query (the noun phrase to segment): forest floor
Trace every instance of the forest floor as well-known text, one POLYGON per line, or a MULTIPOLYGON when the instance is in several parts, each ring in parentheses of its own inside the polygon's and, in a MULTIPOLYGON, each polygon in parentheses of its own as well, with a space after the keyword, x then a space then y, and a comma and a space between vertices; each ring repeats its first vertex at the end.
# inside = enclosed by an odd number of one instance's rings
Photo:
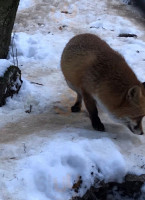
MULTIPOLYGON (((68 88, 61 72, 60 67, 60 58, 64 47, 70 38, 77 34, 87 32, 97 34, 103 39, 113 48, 121 53, 135 72, 141 81, 145 81, 144 59, 145 47, 145 33, 144 29, 145 21, 141 12, 132 6, 124 4, 120 1, 114 0, 104 0, 96 3, 94 0, 87 1, 65 0, 61 2, 57 0, 51 0, 48 4, 47 0, 31 0, 26 5, 24 0, 17 13, 14 29, 14 42, 18 52, 19 66, 21 70, 24 83, 19 94, 11 99, 9 98, 6 105, 0 109, 0 158, 1 162, 0 169, 0 200, 41 200, 68 200, 72 197, 78 195, 82 196, 93 183, 96 177, 107 182, 112 181, 122 181, 124 177, 127 173, 133 173, 138 175, 145 174, 145 136, 140 136, 134 135, 124 126, 113 121, 107 114, 100 110, 100 116, 106 127, 106 132, 97 132, 93 130, 87 113, 84 104, 81 113, 71 113, 70 109, 75 101, 76 94, 68 88), (118 38, 119 33, 130 33, 138 35, 137 39, 133 38, 118 38), (74 183, 79 182, 79 176, 84 180, 77 193, 73 189, 74 183), (31 107, 32 105, 32 111, 28 114, 26 111, 31 107), (94 175, 92 178, 92 171, 94 175)), ((14 62, 10 51, 9 61, 14 62)), ((145 131, 145 121, 143 121, 143 126, 145 131)))

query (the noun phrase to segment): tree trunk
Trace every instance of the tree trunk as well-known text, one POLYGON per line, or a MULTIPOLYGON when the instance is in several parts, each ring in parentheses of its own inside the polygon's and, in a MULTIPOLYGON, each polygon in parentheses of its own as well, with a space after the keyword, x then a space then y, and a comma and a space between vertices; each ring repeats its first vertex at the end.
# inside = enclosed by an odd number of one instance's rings
POLYGON ((11 34, 13 27, 17 10, 19 3, 20 0, 0 0, 0 59, 4 59, 7 58, 8 52, 9 51, 9 47, 11 40, 11 34))

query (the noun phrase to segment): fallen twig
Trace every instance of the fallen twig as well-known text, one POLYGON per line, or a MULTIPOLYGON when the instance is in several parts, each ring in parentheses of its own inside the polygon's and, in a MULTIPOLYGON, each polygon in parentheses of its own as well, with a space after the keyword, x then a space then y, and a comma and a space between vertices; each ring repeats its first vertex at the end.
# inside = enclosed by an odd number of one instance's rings
POLYGON ((14 66, 15 66, 15 62, 14 53, 14 34, 15 34, 14 32, 12 39, 12 54, 14 66))
POLYGON ((31 104, 29 110, 24 111, 27 113, 31 113, 32 109, 32 105, 31 104))
POLYGON ((68 14, 73 14, 67 11, 61 11, 61 13, 68 14))
POLYGON ((32 84, 36 84, 41 86, 45 86, 43 84, 35 82, 29 82, 32 84))
POLYGON ((137 38, 137 35, 135 34, 121 33, 123 34, 119 34, 118 37, 132 37, 137 38))
POLYGON ((23 143, 24 151, 25 154, 26 152, 26 147, 25 143, 23 143))

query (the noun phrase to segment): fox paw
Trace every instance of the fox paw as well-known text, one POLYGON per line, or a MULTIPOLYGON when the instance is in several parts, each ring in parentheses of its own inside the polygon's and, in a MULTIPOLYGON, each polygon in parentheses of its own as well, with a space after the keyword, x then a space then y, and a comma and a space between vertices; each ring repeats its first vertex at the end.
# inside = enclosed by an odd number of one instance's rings
POLYGON ((71 111, 74 112, 80 112, 81 110, 80 106, 76 105, 78 106, 75 105, 71 107, 71 111))
POLYGON ((105 127, 104 127, 103 123, 99 122, 101 123, 97 123, 93 124, 92 125, 95 130, 104 132, 105 131, 105 127))

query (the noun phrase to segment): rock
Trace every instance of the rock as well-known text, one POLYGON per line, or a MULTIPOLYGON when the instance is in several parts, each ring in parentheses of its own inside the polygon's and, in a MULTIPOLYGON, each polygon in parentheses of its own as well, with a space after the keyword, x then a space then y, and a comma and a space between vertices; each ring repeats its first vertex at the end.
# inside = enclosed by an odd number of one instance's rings
POLYGON ((6 101, 6 98, 9 97, 13 97, 13 95, 18 93, 21 87, 23 81, 21 79, 21 71, 18 67, 14 66, 10 66, 4 74, 4 76, 2 77, 0 77, 0 107, 4 105, 5 105, 6 101))

